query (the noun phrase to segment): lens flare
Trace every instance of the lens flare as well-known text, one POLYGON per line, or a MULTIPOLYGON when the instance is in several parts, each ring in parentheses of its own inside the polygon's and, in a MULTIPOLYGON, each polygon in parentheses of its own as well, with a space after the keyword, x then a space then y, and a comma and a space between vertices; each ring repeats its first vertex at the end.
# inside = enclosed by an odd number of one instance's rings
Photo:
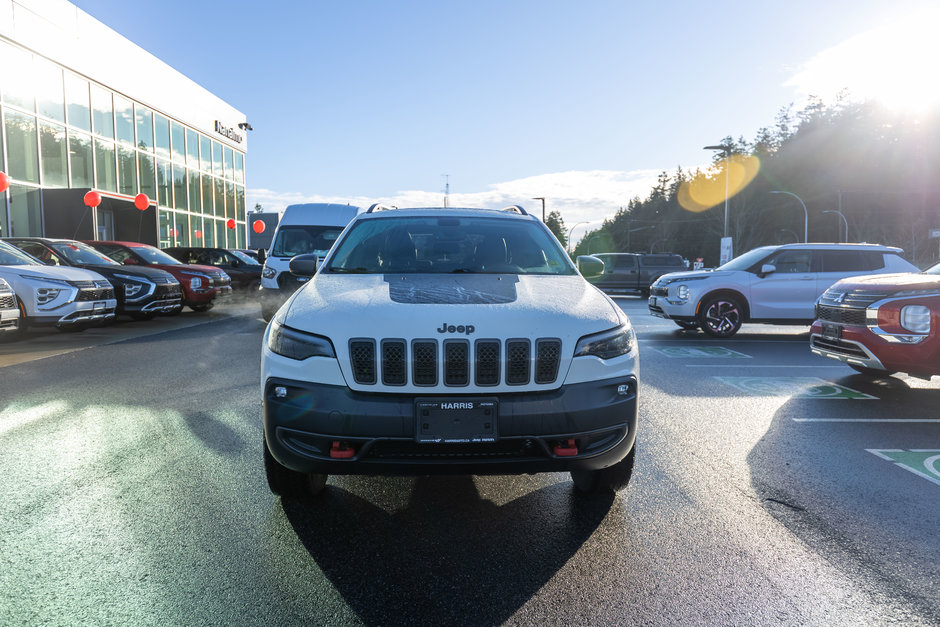
POLYGON ((682 182, 678 191, 678 201, 681 206, 688 211, 698 213, 716 206, 724 202, 726 197, 731 198, 741 191, 752 181, 759 171, 761 163, 757 157, 748 155, 732 155, 726 160, 722 160, 719 164, 719 171, 713 176, 700 174, 691 180, 682 182))

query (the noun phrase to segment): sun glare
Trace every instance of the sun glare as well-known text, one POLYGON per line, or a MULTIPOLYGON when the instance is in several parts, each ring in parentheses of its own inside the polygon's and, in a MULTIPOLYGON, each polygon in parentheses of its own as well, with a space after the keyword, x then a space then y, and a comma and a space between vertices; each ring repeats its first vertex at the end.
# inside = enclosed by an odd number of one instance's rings
POLYGON ((789 80, 785 85, 795 87, 805 96, 814 95, 831 102, 840 91, 847 90, 852 99, 875 100, 887 107, 897 110, 918 111, 940 106, 940 81, 936 81, 936 65, 940 55, 940 39, 935 31, 940 20, 940 9, 931 9, 909 15, 853 37, 838 45, 823 51, 810 60, 799 73, 789 80))

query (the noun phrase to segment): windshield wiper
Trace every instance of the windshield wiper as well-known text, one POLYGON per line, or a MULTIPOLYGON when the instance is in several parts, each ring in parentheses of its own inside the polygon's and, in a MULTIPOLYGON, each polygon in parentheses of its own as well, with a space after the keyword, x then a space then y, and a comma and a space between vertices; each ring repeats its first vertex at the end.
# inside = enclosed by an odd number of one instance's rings
POLYGON ((477 271, 473 269, 469 268, 458 268, 453 270, 452 269, 451 273, 476 273, 477 271))
POLYGON ((369 273, 370 269, 364 267, 348 268, 334 267, 329 269, 331 273, 345 273, 358 274, 369 273))

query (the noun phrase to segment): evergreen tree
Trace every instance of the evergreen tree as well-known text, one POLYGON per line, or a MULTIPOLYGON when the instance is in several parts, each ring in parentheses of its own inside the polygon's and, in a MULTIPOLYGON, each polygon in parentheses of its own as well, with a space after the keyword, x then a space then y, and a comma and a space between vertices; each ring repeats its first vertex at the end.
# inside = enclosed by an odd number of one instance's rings
POLYGON ((567 251, 567 236, 565 226, 561 214, 557 210, 553 210, 547 215, 545 224, 567 251))

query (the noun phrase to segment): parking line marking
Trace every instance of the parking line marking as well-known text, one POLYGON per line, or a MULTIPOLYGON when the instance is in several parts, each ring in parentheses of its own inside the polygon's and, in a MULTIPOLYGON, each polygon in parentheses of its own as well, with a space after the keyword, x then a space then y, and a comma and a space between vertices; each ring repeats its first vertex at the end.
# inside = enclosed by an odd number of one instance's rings
POLYGON ((923 478, 940 486, 940 449, 864 449, 875 455, 923 478))
POLYGON ((877 400, 877 397, 869 395, 859 391, 815 377, 742 377, 716 376, 715 379, 732 386, 753 396, 771 396, 810 399, 838 399, 877 400))

